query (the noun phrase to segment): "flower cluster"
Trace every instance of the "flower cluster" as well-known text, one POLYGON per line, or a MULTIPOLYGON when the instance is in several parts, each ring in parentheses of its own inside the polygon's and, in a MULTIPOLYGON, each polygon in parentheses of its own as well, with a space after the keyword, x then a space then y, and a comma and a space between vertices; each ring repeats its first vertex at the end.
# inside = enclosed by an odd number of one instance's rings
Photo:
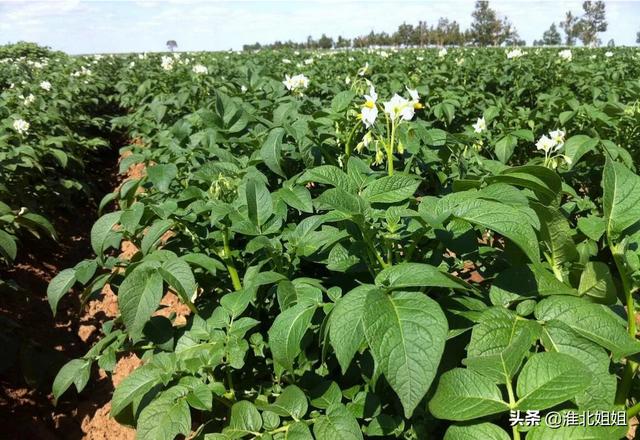
POLYGON ((71 75, 73 77, 87 76, 91 76, 92 75, 92 71, 84 66, 81 66, 81 69, 78 71, 73 72, 71 75))
POLYGON ((414 116, 417 109, 423 108, 417 90, 406 88, 411 99, 407 99, 395 93, 388 101, 382 103, 380 107, 383 111, 387 121, 387 126, 386 137, 372 129, 379 115, 378 95, 373 85, 369 82, 369 93, 364 95, 364 102, 361 107, 358 116, 367 130, 361 142, 356 146, 356 150, 360 151, 374 142, 376 151, 374 164, 382 164, 386 153, 388 163, 389 175, 393 175, 393 154, 396 150, 401 153, 404 149, 402 143, 396 141, 396 128, 404 121, 410 121, 414 116), (384 150, 379 147, 382 146, 384 150))
POLYGON ((510 59, 522 57, 526 53, 521 50, 522 49, 517 48, 507 52, 506 55, 507 59, 510 59))
POLYGON ((544 163, 545 166, 553 168, 557 168, 560 159, 564 159, 566 163, 570 164, 571 162, 570 158, 560 153, 560 152, 564 146, 565 138, 566 133, 562 130, 554 130, 545 135, 541 136, 535 145, 537 150, 544 152, 545 156, 544 163))
POLYGON ((48 81, 42 81, 39 85, 41 89, 42 89, 48 92, 49 91, 50 91, 52 86, 50 82, 48 81))
POLYGON ((208 75, 208 69, 206 66, 199 64, 195 64, 192 69, 193 73, 201 75, 200 74, 206 75, 207 73, 208 75))
POLYGON ((479 134, 486 130, 487 129, 486 124, 484 117, 480 117, 479 119, 478 117, 476 124, 471 125, 474 129, 474 132, 479 134))
POLYGON ((168 56, 162 56, 161 61, 161 66, 165 71, 169 71, 173 69, 174 65, 174 61, 175 57, 173 58, 172 58, 168 56))
POLYGON ((309 79, 303 74, 299 74, 293 76, 285 75, 285 79, 283 83, 287 89, 287 90, 298 93, 302 93, 304 89, 308 88, 309 83, 309 79))
POLYGON ((442 58, 446 56, 447 54, 447 49, 445 48, 441 48, 438 53, 438 57, 442 58))
POLYGON ((23 135, 27 133, 30 127, 30 124, 26 121, 22 119, 16 119, 13 123, 13 129, 20 134, 23 135))
POLYGON ((34 102, 35 102, 36 97, 32 94, 29 94, 29 95, 25 97, 21 95, 19 96, 22 100, 23 98, 23 104, 24 106, 28 106, 34 102))
POLYGON ((572 51, 569 49, 565 49, 561 51, 558 54, 559 57, 566 61, 571 61, 572 59, 572 51))

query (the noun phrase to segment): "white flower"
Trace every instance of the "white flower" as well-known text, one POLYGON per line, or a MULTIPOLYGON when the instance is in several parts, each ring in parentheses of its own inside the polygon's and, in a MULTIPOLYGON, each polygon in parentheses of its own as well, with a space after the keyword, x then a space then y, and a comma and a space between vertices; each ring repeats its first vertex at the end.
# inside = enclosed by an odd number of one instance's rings
POLYGON ((314 59, 313 58, 309 58, 304 60, 305 65, 309 65, 313 63, 314 61, 314 59))
POLYGON ((416 89, 409 89, 407 86, 407 90, 411 98, 411 104, 413 105, 414 109, 421 109, 424 107, 423 106, 420 102, 420 98, 418 93, 416 89))
POLYGON ((566 61, 571 61, 572 59, 572 52, 570 49, 567 49, 560 51, 558 54, 559 57, 566 61))
POLYGON ((174 59, 170 57, 166 56, 162 56, 161 61, 161 66, 165 71, 169 71, 173 69, 174 63, 174 59))
POLYGON ((52 86, 50 82, 48 81, 42 81, 39 85, 41 89, 45 90, 46 91, 50 91, 52 86))
POLYGON ((397 94, 394 94, 390 101, 384 103, 384 111, 389 115, 392 120, 399 118, 407 121, 412 119, 414 115, 414 107, 413 103, 397 94))
POLYGON ((345 79, 345 84, 348 85, 350 84, 351 80, 349 76, 346 76, 345 79))
POLYGON ((465 59, 461 57, 460 58, 456 58, 456 60, 455 61, 458 66, 462 66, 460 65, 464 64, 465 59))
POLYGON ((378 109, 376 103, 378 96, 373 85, 371 85, 368 96, 364 94, 365 102, 361 110, 361 115, 363 123, 367 128, 371 127, 374 124, 378 114, 378 109))
POLYGON ((424 59, 424 57, 419 56, 415 58, 417 59, 415 60, 419 61, 423 61, 424 59))
POLYGON ((309 79, 303 74, 299 74, 292 77, 286 75, 283 83, 287 89, 291 91, 300 92, 308 87, 309 83, 309 79))
POLYGON ((486 123, 484 117, 480 117, 479 119, 478 117, 476 124, 474 124, 472 125, 474 129, 475 133, 481 133, 486 130, 486 123))
POLYGON ((604 54, 606 58, 607 57, 611 57, 615 54, 612 53, 614 52, 608 51, 604 54))
POLYGON ((195 64, 192 69, 193 73, 198 74, 208 74, 208 69, 206 66, 199 64, 195 64))
POLYGON ((129 65, 129 68, 131 68, 135 67, 135 62, 133 61, 131 61, 129 65))
POLYGON ((443 48, 440 49, 438 53, 438 57, 442 58, 446 56, 447 54, 447 49, 443 47, 443 48))
POLYGON ((507 52, 506 55, 508 59, 517 58, 518 58, 522 56, 526 54, 520 49, 518 48, 507 52))
POLYGON ((565 132, 561 130, 557 130, 549 132, 549 136, 558 146, 556 150, 560 148, 561 148, 564 143, 565 136, 565 132))
POLYGON ((372 140, 372 135, 370 131, 366 133, 363 138, 363 145, 366 147, 368 147, 372 140))
POLYGON ((285 64, 290 64, 291 62, 291 60, 284 58, 283 60, 282 58, 282 63, 285 64))
POLYGON ((369 64, 367 61, 364 66, 358 70, 358 75, 360 76, 364 76, 367 72, 369 68, 369 64))
POLYGON ((23 105, 28 106, 34 102, 36 98, 35 97, 33 94, 29 94, 25 99, 24 97, 23 105))
POLYGON ((241 85, 241 91, 242 93, 246 93, 247 89, 248 90, 246 86, 245 85, 241 85))
POLYGON ((13 127, 15 131, 22 135, 27 133, 30 127, 29 123, 22 119, 16 119, 13 123, 13 127))
POLYGON ((537 149, 545 152, 545 154, 548 154, 553 151, 557 150, 556 145, 557 147, 557 142, 553 139, 550 138, 545 135, 544 135, 538 140, 539 141, 535 144, 537 149))

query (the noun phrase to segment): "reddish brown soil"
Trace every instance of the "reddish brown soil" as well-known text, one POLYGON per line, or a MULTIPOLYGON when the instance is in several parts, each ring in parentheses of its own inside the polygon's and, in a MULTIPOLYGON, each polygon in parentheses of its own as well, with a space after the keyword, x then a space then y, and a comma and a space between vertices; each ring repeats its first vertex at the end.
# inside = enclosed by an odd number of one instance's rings
MULTIPOLYGON (((47 283, 60 271, 92 256, 89 240, 90 229, 97 216, 96 210, 97 200, 87 200, 78 203, 77 207, 48 214, 60 236, 59 243, 27 237, 22 238, 16 264, 9 268, 0 268, 0 279, 15 282, 21 290, 0 293, 0 325, 8 319, 15 326, 7 339, 18 343, 16 360, 13 365, 0 374, 0 421, 2 425, 2 438, 37 440, 42 439, 134 439, 133 430, 121 426, 108 417, 108 405, 114 385, 140 362, 136 359, 126 358, 120 361, 112 378, 102 372, 94 371, 91 380, 81 394, 70 389, 54 406, 51 390, 52 381, 60 366, 69 360, 83 355, 97 339, 101 323, 117 315, 116 296, 106 287, 101 298, 90 302, 81 314, 77 291, 66 295, 59 304, 57 317, 53 316, 46 298, 47 283)), ((102 195, 116 188, 120 182, 117 172, 117 157, 103 157, 90 172, 97 177, 96 194, 102 195)), ((2 357, 13 350, 2 347, 2 357)), ((3 325, 0 332, 7 332, 3 325)))

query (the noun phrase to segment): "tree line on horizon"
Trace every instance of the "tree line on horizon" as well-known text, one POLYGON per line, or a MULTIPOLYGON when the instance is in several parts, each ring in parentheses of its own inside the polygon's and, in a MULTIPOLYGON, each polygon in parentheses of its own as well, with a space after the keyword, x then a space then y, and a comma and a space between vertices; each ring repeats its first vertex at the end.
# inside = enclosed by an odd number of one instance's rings
MULTIPOLYGON (((523 46, 527 43, 521 39, 517 30, 507 17, 500 17, 496 11, 489 6, 489 1, 477 0, 472 15, 473 21, 468 29, 463 30, 457 21, 442 17, 438 19, 437 24, 429 26, 426 21, 419 21, 417 25, 402 23, 394 33, 372 31, 368 34, 355 37, 351 39, 340 35, 335 39, 323 33, 318 40, 309 35, 305 42, 278 41, 268 44, 257 43, 244 45, 242 50, 275 49, 287 48, 297 49, 364 48, 374 46, 461 46, 469 45, 476 46, 523 46)), ((584 1, 582 7, 582 15, 578 16, 569 11, 558 25, 564 34, 564 39, 554 21, 543 34, 541 40, 534 40, 533 45, 540 46, 574 46, 579 41, 586 46, 598 46, 601 42, 597 35, 607 30, 605 1, 584 1)), ((637 42, 640 42, 640 30, 637 35, 637 42)), ((608 45, 615 44, 612 39, 608 45)))

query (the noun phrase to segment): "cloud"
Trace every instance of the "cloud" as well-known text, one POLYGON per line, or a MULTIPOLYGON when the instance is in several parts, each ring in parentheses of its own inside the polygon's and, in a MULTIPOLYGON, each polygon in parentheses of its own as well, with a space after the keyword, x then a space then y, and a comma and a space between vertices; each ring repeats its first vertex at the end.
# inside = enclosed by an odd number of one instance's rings
MULTIPOLYGON (((458 21, 463 28, 470 26, 473 1, 463 0, 422 2, 412 1, 185 1, 176 0, 94 1, 67 0, 22 1, 0 2, 0 28, 4 37, 14 41, 28 39, 73 53, 163 50, 166 39, 176 39, 182 50, 217 50, 240 47, 246 43, 286 40, 304 41, 309 34, 317 38, 324 32, 335 38, 340 34, 349 38, 367 33, 371 30, 393 32, 402 21, 414 24, 425 19, 429 25, 436 23, 439 17, 446 17, 458 21)), ((492 0, 491 5, 502 16, 507 16, 527 41, 539 38, 552 21, 560 22, 566 10, 581 11, 581 1, 526 1, 492 0)), ((640 17, 640 2, 606 2, 610 29, 603 37, 604 42, 613 37, 618 42, 632 44, 635 39, 634 27, 640 17)))

